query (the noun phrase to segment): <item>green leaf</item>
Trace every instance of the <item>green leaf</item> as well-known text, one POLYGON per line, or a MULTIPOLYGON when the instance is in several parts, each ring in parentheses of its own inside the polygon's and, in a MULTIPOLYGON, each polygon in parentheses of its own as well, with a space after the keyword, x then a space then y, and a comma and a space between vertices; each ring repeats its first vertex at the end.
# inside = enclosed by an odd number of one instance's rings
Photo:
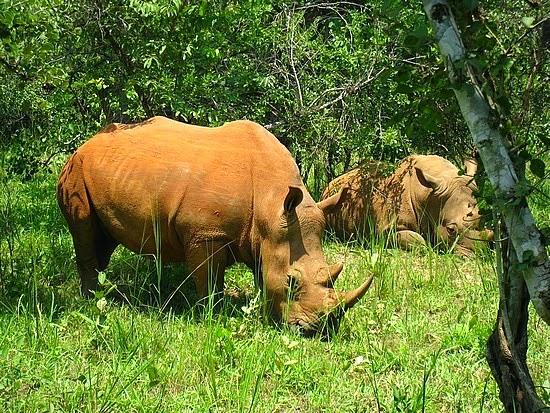
POLYGON ((96 307, 100 310, 98 311, 103 312, 105 309, 107 305, 107 301, 105 297, 101 297, 96 303, 96 307))
POLYGON ((396 92, 402 94, 410 94, 414 92, 414 88, 409 85, 410 84, 400 83, 395 89, 396 92))
POLYGON ((99 272, 98 275, 98 281, 100 285, 104 285, 106 281, 106 276, 105 272, 99 272))
POLYGON ((462 0, 462 3, 467 10, 470 11, 471 11, 478 7, 478 0, 462 0))
POLYGON ((524 149, 519 152, 518 155, 523 161, 527 162, 531 160, 532 159, 532 155, 526 150, 524 149))
POLYGON ((476 91, 475 87, 471 84, 467 83, 462 86, 463 90, 467 93, 467 95, 471 97, 472 96, 476 93, 476 91))
POLYGON ((378 252, 373 252, 370 258, 370 263, 372 267, 374 267, 378 261, 379 257, 379 256, 378 252))
POLYGON ((536 158, 538 159, 532 159, 530 163, 530 169, 533 174, 542 180, 545 176, 545 164, 543 160, 536 158))
POLYGON ((410 137, 410 138, 414 137, 414 124, 415 123, 411 122, 406 126, 405 130, 406 136, 410 137))
POLYGON ((202 1, 199 10, 199 14, 202 18, 203 17, 206 15, 208 7, 208 2, 206 1, 202 1))
POLYGON ((149 378, 149 388, 151 388, 157 385, 161 382, 159 372, 156 366, 152 365, 149 365, 146 370, 149 378))
POLYGON ((471 59, 467 59, 467 62, 478 70, 480 71, 484 71, 487 67, 487 63, 481 60, 474 58, 469 58, 471 59))
POLYGON ((544 145, 549 146, 550 146, 550 139, 547 135, 543 133, 539 133, 537 136, 538 138, 544 145))
POLYGON ((469 329, 472 330, 478 323, 478 317, 479 316, 475 315, 471 317, 468 324, 469 329))
POLYGON ((526 250, 525 252, 524 250, 522 257, 521 264, 526 264, 530 265, 534 259, 534 252, 531 250, 526 250))
POLYGON ((389 17, 389 18, 393 18, 397 16, 401 10, 402 6, 403 7, 401 4, 398 0, 385 0, 382 5, 381 9, 385 15, 389 17))
POLYGON ((522 24, 526 27, 528 28, 532 28, 536 19, 533 17, 522 17, 521 20, 522 24))
POLYGON ((417 31, 412 33, 412 34, 406 36, 403 42, 404 46, 409 48, 414 49, 419 47, 425 43, 428 36, 427 29, 425 35, 424 33, 417 30, 417 31))

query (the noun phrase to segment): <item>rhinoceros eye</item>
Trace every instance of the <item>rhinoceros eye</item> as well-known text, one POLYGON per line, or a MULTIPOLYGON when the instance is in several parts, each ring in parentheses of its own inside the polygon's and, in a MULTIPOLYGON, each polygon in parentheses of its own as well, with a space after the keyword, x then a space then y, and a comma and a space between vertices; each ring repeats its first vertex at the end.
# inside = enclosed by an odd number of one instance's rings
POLYGON ((449 235, 449 236, 453 237, 456 236, 457 230, 456 224, 450 224, 446 226, 447 231, 449 235))

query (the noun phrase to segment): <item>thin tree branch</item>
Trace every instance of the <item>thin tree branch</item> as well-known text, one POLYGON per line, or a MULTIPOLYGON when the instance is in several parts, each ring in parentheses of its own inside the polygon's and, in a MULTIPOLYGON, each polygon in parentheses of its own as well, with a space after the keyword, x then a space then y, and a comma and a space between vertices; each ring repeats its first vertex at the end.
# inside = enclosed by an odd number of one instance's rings
POLYGON ((291 23, 291 16, 289 13, 288 18, 287 28, 288 26, 291 31, 290 46, 290 63, 296 83, 299 100, 300 108, 304 106, 303 98, 300 81, 295 67, 294 58, 294 25, 291 29, 289 26, 293 23, 291 23))
POLYGON ((297 114, 287 119, 263 125, 267 129, 272 129, 279 126, 290 123, 329 108, 344 100, 348 97, 362 90, 367 85, 377 79, 386 68, 380 70, 374 75, 369 74, 368 78, 355 84, 345 87, 329 89, 322 93, 322 95, 332 91, 341 90, 341 93, 335 98, 320 105, 312 107, 297 114))

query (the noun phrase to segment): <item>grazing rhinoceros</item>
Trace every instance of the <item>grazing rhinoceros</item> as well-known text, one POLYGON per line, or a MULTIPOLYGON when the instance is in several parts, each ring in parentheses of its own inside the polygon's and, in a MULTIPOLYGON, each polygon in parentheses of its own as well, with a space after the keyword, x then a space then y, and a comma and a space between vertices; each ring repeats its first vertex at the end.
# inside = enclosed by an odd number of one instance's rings
POLYGON ((160 116, 137 124, 110 124, 78 149, 64 165, 57 186, 57 198, 72 235, 83 294, 88 295, 98 286, 98 272, 105 269, 116 246, 120 243, 136 253, 161 256, 164 262, 187 262, 200 297, 223 293, 225 268, 235 262, 243 262, 255 271, 257 285, 265 290, 274 318, 289 323, 308 335, 321 330, 328 325, 336 326, 345 309, 352 307, 366 292, 370 285, 372 276, 354 291, 336 292, 332 286, 342 269, 342 264, 328 265, 322 253, 321 240, 325 225, 325 215, 338 204, 341 193, 316 204, 305 188, 296 165, 288 150, 266 129, 250 121, 235 121, 216 128, 190 126, 160 116))
POLYGON ((354 237, 364 239, 372 234, 376 236, 387 232, 392 229, 396 231, 398 245, 405 250, 416 244, 426 244, 427 239, 434 245, 442 244, 447 247, 452 247, 455 253, 467 256, 472 254, 476 240, 492 240, 492 231, 478 231, 480 216, 473 192, 476 188, 474 179, 477 163, 472 158, 465 161, 465 175, 459 175, 459 170, 448 161, 438 156, 411 155, 403 160, 394 173, 388 176, 384 173, 385 165, 378 162, 368 163, 331 181, 320 198, 329 200, 329 196, 339 190, 346 189, 340 202, 327 217, 327 225, 341 241, 354 237))

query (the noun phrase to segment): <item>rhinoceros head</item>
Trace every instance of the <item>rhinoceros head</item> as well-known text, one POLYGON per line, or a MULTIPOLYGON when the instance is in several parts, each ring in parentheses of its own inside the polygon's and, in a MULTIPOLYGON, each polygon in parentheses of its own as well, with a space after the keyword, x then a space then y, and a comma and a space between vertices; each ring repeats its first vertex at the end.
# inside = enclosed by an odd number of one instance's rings
POLYGON ((367 291, 372 281, 372 277, 353 291, 341 292, 334 289, 334 284, 344 266, 340 263, 329 266, 322 253, 321 241, 325 227, 325 217, 339 202, 343 191, 316 204, 304 188, 290 187, 285 199, 278 209, 278 218, 265 231, 266 235, 263 240, 261 253, 263 282, 274 318, 287 323, 296 328, 305 335, 311 335, 329 333, 338 329, 340 319, 346 310, 352 307, 367 291))
POLYGON ((435 227, 435 242, 454 248, 454 252, 460 255, 467 256, 471 255, 478 241, 485 241, 492 240, 493 234, 490 230, 479 230, 481 217, 479 213, 478 204, 474 194, 477 188, 473 178, 478 164, 472 159, 466 159, 465 164, 465 174, 455 176, 450 179, 438 177, 425 172, 419 168, 415 168, 417 177, 421 184, 432 189, 428 206, 428 212, 432 223, 435 227))

